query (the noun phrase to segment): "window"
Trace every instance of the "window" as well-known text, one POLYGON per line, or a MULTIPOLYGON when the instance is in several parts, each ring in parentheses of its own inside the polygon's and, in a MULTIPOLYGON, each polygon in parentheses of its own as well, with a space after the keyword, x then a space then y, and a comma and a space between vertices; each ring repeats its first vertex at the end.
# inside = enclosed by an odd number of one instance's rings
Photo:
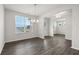
POLYGON ((31 17, 23 16, 16 16, 16 32, 26 32, 30 30, 31 26, 31 17))

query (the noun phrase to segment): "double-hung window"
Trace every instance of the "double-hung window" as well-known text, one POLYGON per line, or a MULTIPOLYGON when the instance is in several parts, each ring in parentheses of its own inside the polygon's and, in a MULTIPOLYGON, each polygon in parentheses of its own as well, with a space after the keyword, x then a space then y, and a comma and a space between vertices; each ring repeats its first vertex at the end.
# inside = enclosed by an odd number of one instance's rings
POLYGON ((26 32, 30 31, 31 27, 31 17, 25 16, 17 16, 15 17, 16 23, 16 31, 17 33, 26 32))

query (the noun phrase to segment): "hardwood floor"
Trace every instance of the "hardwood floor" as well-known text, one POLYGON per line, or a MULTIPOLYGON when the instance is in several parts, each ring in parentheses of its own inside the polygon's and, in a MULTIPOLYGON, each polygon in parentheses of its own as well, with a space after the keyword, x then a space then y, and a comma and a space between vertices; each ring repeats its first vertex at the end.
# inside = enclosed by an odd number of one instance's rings
POLYGON ((46 37, 45 39, 37 38, 30 39, 26 40, 18 41, 16 42, 6 43, 1 54, 4 55, 75 55, 79 54, 79 51, 69 48, 71 47, 71 41, 70 40, 66 40, 64 35, 56 35, 53 37, 46 37))

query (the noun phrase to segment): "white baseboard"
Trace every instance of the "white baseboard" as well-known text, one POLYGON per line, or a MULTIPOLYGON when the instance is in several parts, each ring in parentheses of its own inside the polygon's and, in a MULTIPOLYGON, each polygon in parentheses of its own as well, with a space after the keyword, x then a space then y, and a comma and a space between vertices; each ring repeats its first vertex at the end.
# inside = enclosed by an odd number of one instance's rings
POLYGON ((70 40, 72 40, 72 38, 66 38, 65 36, 65 39, 70 40))
POLYGON ((65 39, 68 40, 72 40, 70 39, 65 39))
POLYGON ((73 46, 70 48, 74 49, 79 50, 79 48, 73 47, 73 46))
POLYGON ((2 47, 0 53, 1 54, 5 44, 5 42, 4 42, 2 47))

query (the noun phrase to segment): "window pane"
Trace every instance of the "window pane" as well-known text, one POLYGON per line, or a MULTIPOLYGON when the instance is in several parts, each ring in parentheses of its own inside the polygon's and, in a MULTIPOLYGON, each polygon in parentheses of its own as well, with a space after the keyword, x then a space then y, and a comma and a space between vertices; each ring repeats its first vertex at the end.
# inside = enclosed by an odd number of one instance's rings
POLYGON ((31 26, 31 18, 29 17, 25 17, 25 32, 29 31, 31 26))
POLYGON ((22 16, 16 16, 16 31, 19 32, 24 32, 24 17, 22 16))

